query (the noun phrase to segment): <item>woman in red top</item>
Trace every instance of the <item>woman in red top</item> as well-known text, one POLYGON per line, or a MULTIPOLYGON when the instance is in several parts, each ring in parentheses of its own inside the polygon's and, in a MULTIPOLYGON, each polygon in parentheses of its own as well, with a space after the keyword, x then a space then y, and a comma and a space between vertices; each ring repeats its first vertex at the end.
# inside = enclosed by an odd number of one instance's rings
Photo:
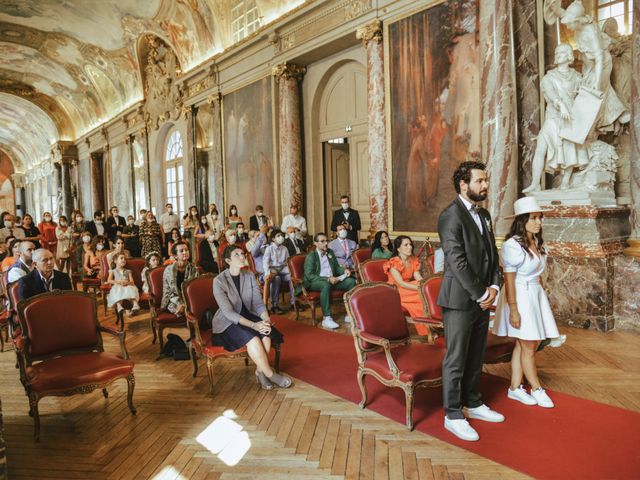
POLYGON ((50 212, 44 212, 43 221, 37 226, 43 236, 41 241, 42 247, 48 249, 55 257, 57 252, 57 245, 58 241, 56 233, 57 224, 52 220, 52 216, 50 212))
MULTIPOLYGON (((408 311, 409 315, 413 318, 424 316, 424 311, 421 299, 419 293, 419 283, 423 279, 419 271, 420 266, 418 258, 413 255, 413 244, 411 238, 402 234, 396 238, 394 242, 395 251, 398 253, 385 263, 383 268, 388 277, 388 283, 397 286, 401 299, 402 306, 408 311)), ((425 325, 416 324, 416 329, 419 334, 424 335, 428 335, 428 329, 425 325)))

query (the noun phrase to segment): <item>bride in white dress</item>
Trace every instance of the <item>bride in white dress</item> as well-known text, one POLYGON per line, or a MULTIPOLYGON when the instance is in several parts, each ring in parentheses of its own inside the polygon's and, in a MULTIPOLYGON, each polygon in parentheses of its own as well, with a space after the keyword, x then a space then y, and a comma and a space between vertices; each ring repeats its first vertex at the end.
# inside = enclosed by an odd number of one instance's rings
POLYGON ((542 245, 542 210, 534 197, 524 197, 514 203, 515 218, 501 250, 501 258, 505 278, 505 282, 499 297, 493 329, 493 333, 499 336, 507 336, 517 339, 511 360, 512 374, 508 397, 528 405, 537 405, 547 408, 552 408, 554 404, 540 384, 536 370, 535 355, 539 342, 548 339, 554 339, 560 336, 547 296, 540 282, 540 277, 546 266, 546 254, 542 245), (531 393, 527 392, 522 384, 524 375, 531 386, 531 393))

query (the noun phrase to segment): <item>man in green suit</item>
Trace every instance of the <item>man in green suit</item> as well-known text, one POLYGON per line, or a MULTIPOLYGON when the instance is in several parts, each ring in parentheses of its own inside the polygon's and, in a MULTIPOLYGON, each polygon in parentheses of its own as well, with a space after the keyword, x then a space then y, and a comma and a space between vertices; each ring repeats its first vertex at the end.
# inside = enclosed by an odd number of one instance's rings
MULTIPOLYGON (((328 248, 328 239, 326 233, 317 233, 314 239, 316 249, 308 254, 305 260, 304 271, 304 285, 307 290, 316 291, 320 291, 320 302, 323 313, 322 327, 326 328, 333 329, 340 327, 331 316, 330 302, 331 290, 336 289, 347 291, 355 286, 355 280, 351 275, 351 271, 347 268, 342 268, 339 264, 333 251, 328 248)), ((345 316, 345 322, 350 322, 349 318, 345 316)))

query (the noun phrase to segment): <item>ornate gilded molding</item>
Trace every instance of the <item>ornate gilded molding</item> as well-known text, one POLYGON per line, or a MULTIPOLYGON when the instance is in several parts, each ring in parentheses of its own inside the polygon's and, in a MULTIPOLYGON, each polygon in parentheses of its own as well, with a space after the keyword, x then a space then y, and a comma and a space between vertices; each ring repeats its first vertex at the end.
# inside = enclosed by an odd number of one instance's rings
POLYGON ((356 32, 356 38, 361 40, 365 46, 371 41, 382 42, 383 36, 382 22, 378 18, 372 22, 368 24, 358 28, 356 32))
POLYGON ((276 78, 277 82, 280 78, 289 79, 295 79, 296 81, 300 81, 306 72, 306 67, 300 66, 296 64, 284 62, 278 65, 273 68, 273 74, 276 78))
POLYGON ((350 20, 359 16, 372 9, 372 0, 350 0, 349 4, 345 8, 345 20, 350 20))
POLYGON ((220 104, 222 96, 223 95, 219 92, 215 92, 217 93, 212 94, 207 97, 206 102, 209 106, 214 107, 215 107, 220 104))

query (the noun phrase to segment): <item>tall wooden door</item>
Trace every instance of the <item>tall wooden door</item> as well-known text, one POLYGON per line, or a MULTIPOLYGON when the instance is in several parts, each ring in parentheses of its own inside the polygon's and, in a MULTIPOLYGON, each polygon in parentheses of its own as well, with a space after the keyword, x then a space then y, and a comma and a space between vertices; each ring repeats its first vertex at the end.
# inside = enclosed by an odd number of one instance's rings
POLYGON ((325 231, 330 235, 330 229, 333 212, 341 207, 339 198, 343 195, 350 195, 350 163, 349 144, 340 144, 323 142, 324 155, 325 199, 325 209, 326 213, 325 224, 325 231))

